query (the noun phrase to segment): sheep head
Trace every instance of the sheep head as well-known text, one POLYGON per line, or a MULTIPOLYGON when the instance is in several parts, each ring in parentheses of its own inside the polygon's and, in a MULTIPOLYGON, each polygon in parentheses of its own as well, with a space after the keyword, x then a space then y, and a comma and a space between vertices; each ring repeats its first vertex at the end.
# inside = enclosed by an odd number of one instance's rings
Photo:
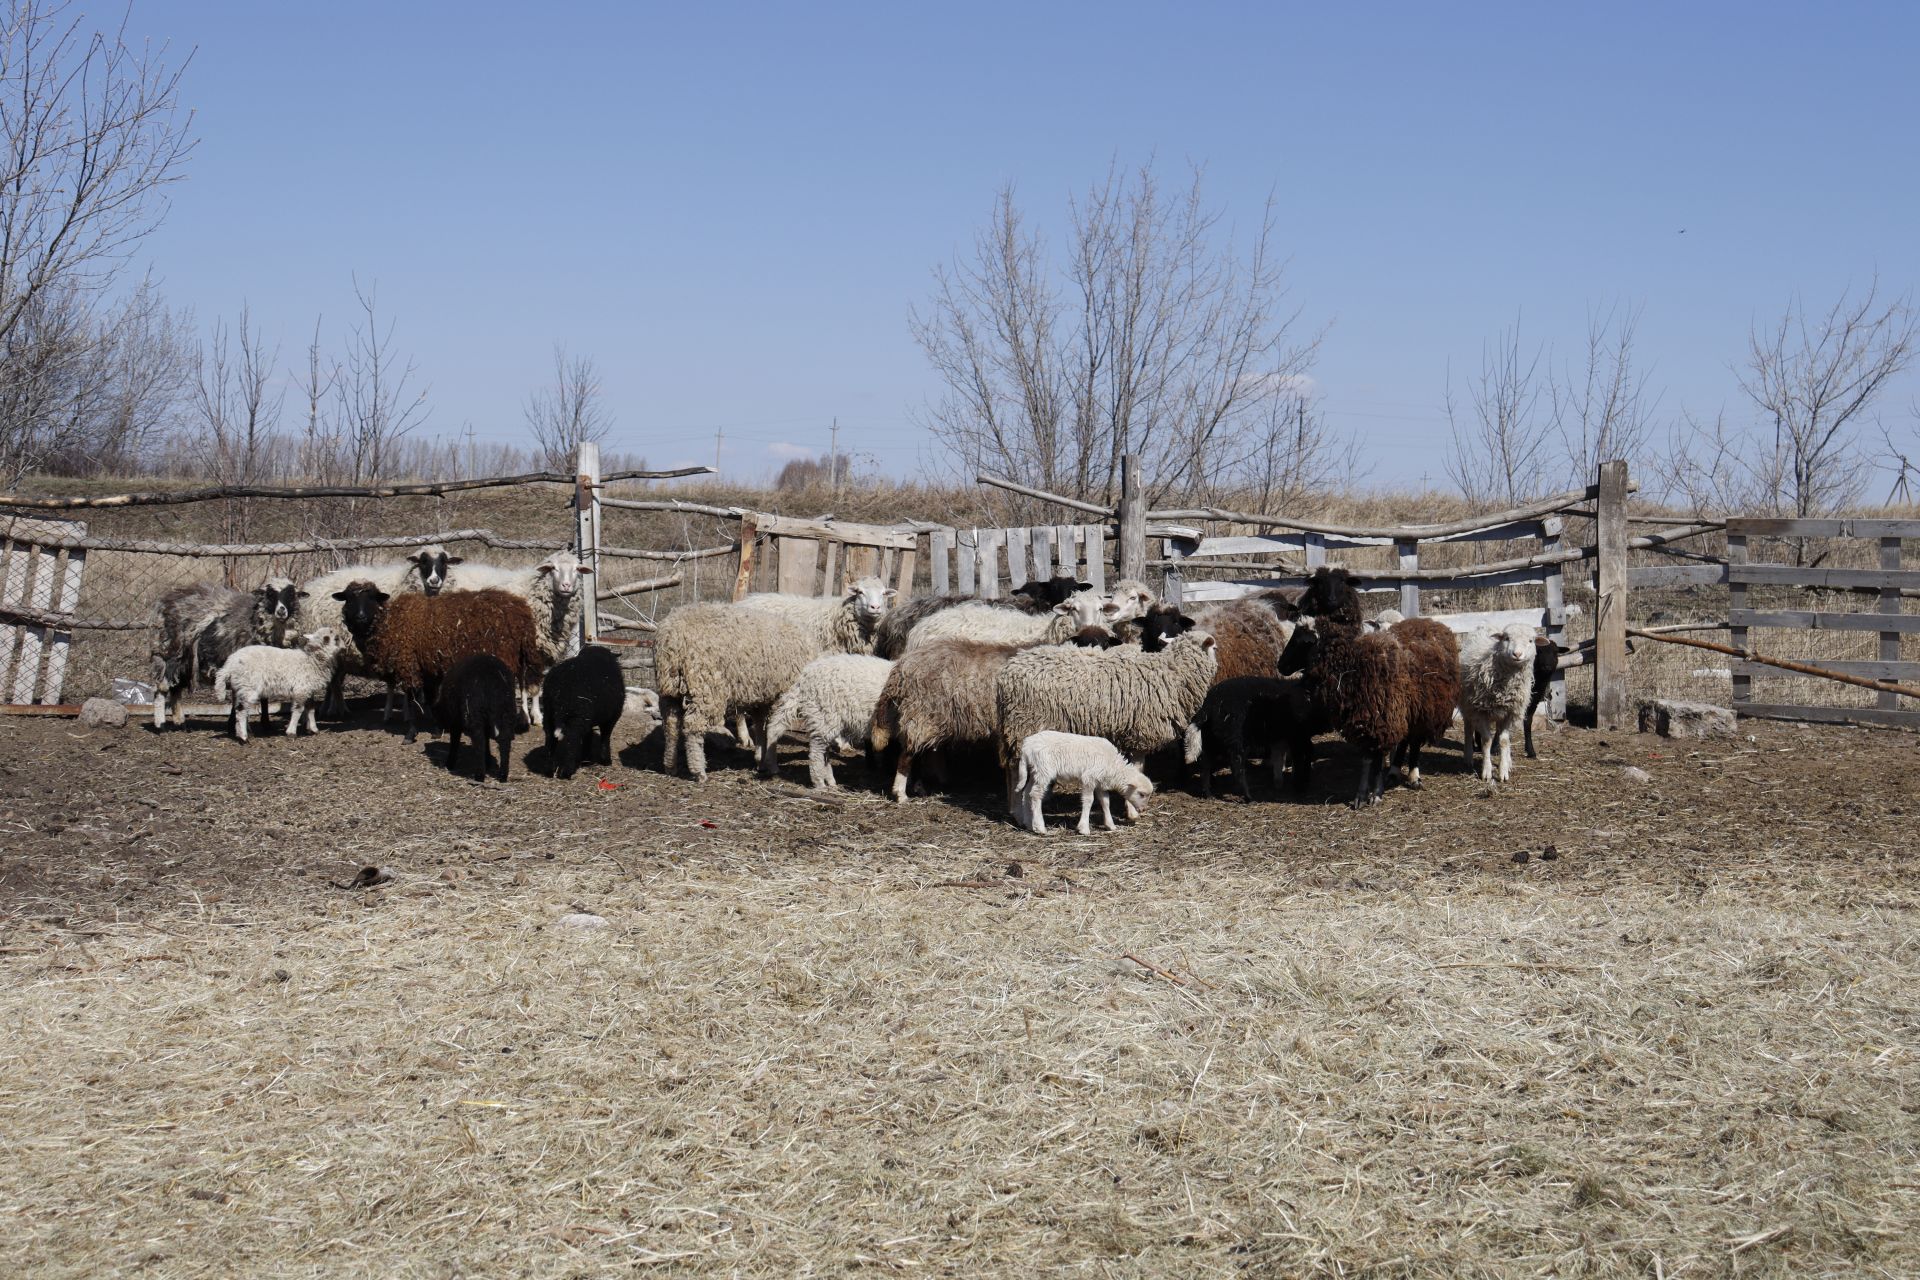
POLYGON ((1115 622, 1125 622, 1144 616, 1158 602, 1155 593, 1143 583, 1134 579, 1122 579, 1115 583, 1108 597, 1109 602, 1115 607, 1111 620, 1115 622))
POLYGON ((301 648, 322 668, 331 668, 343 646, 339 633, 330 627, 322 627, 302 637, 301 648))
POLYGON ((1162 651, 1174 639, 1191 630, 1195 624, 1193 619, 1185 615, 1174 605, 1155 604, 1147 607, 1139 624, 1139 632, 1143 651, 1150 653, 1162 651))
POLYGON ((256 608, 261 616, 283 621, 296 616, 299 609, 298 600, 307 596, 307 592, 294 584, 290 579, 279 576, 269 578, 253 592, 256 603, 256 608))
POLYGON ((1090 592, 1094 590, 1093 584, 1077 580, 1069 575, 1056 575, 1043 581, 1031 581, 1013 589, 1012 595, 1023 596, 1039 605, 1056 606, 1083 592, 1090 592))
POLYGON ((1319 619, 1313 616, 1306 616, 1296 625, 1276 664, 1278 673, 1283 676, 1295 674, 1304 670, 1311 664, 1321 642, 1319 619))
POLYGON ((549 581, 554 598, 561 601, 568 600, 578 589, 580 575, 593 572, 590 567, 583 566, 573 551, 564 549, 554 553, 541 562, 536 569, 537 574, 549 581))
POLYGON ((370 581, 356 580, 331 596, 334 600, 342 602, 341 618, 357 647, 364 649, 382 617, 389 594, 370 581))
POLYGON ((429 544, 418 549, 406 559, 414 566, 421 581, 424 593, 430 596, 436 595, 445 587, 448 568, 463 562, 463 557, 452 555, 441 544, 429 544))
POLYGON ((1322 566, 1316 569, 1296 604, 1300 614, 1329 618, 1346 625, 1361 625, 1362 609, 1355 576, 1345 569, 1322 566))
POLYGON ((897 595, 897 591, 886 586, 879 578, 870 576, 858 580, 849 586, 844 598, 864 632, 870 634, 873 627, 887 611, 897 595))

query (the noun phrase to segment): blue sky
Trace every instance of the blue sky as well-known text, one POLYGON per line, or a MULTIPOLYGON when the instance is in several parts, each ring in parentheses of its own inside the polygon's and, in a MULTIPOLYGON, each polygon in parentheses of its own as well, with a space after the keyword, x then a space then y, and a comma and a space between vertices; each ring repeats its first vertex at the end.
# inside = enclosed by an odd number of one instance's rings
MULTIPOLYGON (((1796 291, 1820 307, 1875 277, 1895 293, 1920 285, 1920 167, 1913 164, 1920 6, 1739 4, 1566 6, 1101 4, 279 4, 136 0, 131 29, 195 50, 184 88, 202 140, 164 227, 143 249, 169 298, 207 321, 246 303, 292 357, 320 314, 335 331, 351 317, 353 277, 372 283, 430 392, 430 430, 519 439, 524 395, 547 375, 555 342, 598 360, 616 426, 612 444, 663 464, 712 459, 715 428, 726 429, 725 471, 763 475, 792 451, 823 449, 837 415, 844 445, 898 474, 916 472, 927 450, 911 411, 940 390, 906 327, 909 307, 928 298, 931 269, 966 245, 1006 181, 1043 225, 1109 166, 1155 158, 1169 181, 1204 164, 1210 200, 1244 228, 1271 193, 1303 323, 1331 326, 1314 373, 1333 423, 1359 440, 1374 483, 1440 482, 1445 379, 1477 366, 1483 341, 1520 315, 1525 335, 1573 355, 1591 305, 1643 306, 1641 346, 1666 413, 1740 408, 1729 364, 1796 291)), ((1910 376, 1881 409, 1903 423, 1920 387, 1910 376)))

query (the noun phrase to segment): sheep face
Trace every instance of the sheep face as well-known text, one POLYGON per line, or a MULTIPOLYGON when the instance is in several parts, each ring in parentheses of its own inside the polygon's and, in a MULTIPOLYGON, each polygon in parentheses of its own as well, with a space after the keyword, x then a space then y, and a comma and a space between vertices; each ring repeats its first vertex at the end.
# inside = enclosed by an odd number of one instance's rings
POLYGON ((1278 673, 1283 676, 1295 674, 1304 670, 1310 665, 1320 642, 1317 617, 1307 616, 1296 626, 1277 662, 1278 673))
POLYGON ((425 594, 430 596, 437 595, 445 586, 448 568, 463 562, 463 558, 449 554, 445 548, 437 544, 431 544, 418 550, 407 559, 415 566, 425 594))
POLYGON ((580 575, 593 572, 590 568, 581 565, 575 553, 569 550, 562 550, 549 557, 538 566, 537 572, 550 582, 553 595, 558 602, 570 599, 578 589, 580 575))
POLYGON ((1145 584, 1133 579, 1124 579, 1116 583, 1107 600, 1113 607, 1113 612, 1110 620, 1116 623, 1129 621, 1145 616, 1157 602, 1157 597, 1145 584))
POLYGON ((1103 625, 1095 624, 1082 627, 1071 639, 1070 643, 1079 647, 1103 649, 1111 648, 1120 642, 1113 630, 1103 625))
POLYGON ((863 630, 870 633, 872 628, 887 611, 897 595, 897 591, 887 587, 877 577, 866 577, 855 582, 848 588, 845 599, 852 609, 863 630))
POLYGON ((289 579, 282 577, 271 577, 253 592, 260 616, 283 622, 298 615, 299 609, 298 601, 307 596, 307 592, 299 588, 289 579))
POLYGON ((356 580, 341 591, 333 593, 332 599, 342 602, 342 621, 358 647, 363 649, 379 623, 390 595, 370 581, 356 580))
POLYGON ((1491 633, 1490 657, 1496 671, 1502 673, 1510 673, 1535 660, 1535 629, 1524 624, 1516 624, 1491 633))
POLYGON ((1359 625, 1362 621, 1361 605, 1355 577, 1348 570, 1322 566, 1315 571, 1297 602, 1297 610, 1304 615, 1328 617, 1349 625, 1359 625))
POLYGON ((1195 626, 1194 620, 1180 612, 1175 605, 1154 605, 1147 609, 1139 625, 1142 650, 1149 653, 1162 651, 1172 640, 1189 631, 1195 626))
POLYGON ((1127 818, 1134 821, 1140 817, 1146 802, 1154 793, 1154 786, 1151 780, 1142 772, 1137 769, 1131 769, 1122 791, 1122 795, 1127 818))
POLYGON ((1025 597, 1037 604, 1056 606, 1083 592, 1094 591, 1093 584, 1064 575, 1056 575, 1047 580, 1029 582, 1013 590, 1012 594, 1025 597))

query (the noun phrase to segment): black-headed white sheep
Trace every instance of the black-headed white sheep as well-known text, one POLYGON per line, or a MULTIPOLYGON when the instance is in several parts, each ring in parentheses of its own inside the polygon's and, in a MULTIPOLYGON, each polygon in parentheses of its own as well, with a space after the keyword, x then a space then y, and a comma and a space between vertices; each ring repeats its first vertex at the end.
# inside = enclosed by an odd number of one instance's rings
POLYGON ((309 594, 284 577, 274 576, 249 593, 213 584, 197 584, 170 590, 160 597, 153 609, 154 634, 151 649, 156 690, 153 706, 153 726, 159 729, 170 711, 176 725, 184 721, 183 697, 195 685, 210 682, 229 657, 243 647, 253 645, 284 648, 300 644, 301 601, 309 594))

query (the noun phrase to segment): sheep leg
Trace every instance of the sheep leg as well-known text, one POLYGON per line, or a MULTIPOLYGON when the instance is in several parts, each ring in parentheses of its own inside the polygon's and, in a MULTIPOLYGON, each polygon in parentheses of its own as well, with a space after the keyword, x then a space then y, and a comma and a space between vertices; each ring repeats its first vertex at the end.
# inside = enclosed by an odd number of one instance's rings
MULTIPOLYGON (((817 734, 809 734, 808 768, 810 785, 815 789, 830 789, 834 787, 828 741, 817 734)), ((769 758, 773 754, 769 746, 769 758)))
POLYGON ((248 699, 243 696, 237 696, 233 704, 232 719, 234 735, 239 742, 245 743, 248 739, 248 699))
POLYGON ((683 747, 690 777, 697 782, 704 781, 707 771, 705 735, 708 725, 705 714, 696 708, 685 708, 683 702, 683 747))
POLYGON ((305 703, 295 700, 289 700, 287 704, 287 715, 286 736, 297 736, 302 721, 305 715, 305 703))
POLYGON ((1244 802, 1251 804, 1252 800, 1247 767, 1247 756, 1244 743, 1237 742, 1230 745, 1229 763, 1236 784, 1244 802))
POLYGON ((315 704, 308 704, 305 711, 306 727, 308 734, 317 734, 317 712, 315 704))
POLYGON ((162 689, 157 691, 152 705, 152 716, 153 726, 156 731, 162 729, 168 704, 171 694, 169 690, 162 689))
POLYGON ((1110 807, 1110 792, 1104 788, 1098 788, 1097 792, 1105 830, 1110 833, 1116 830, 1110 807))
MULTIPOLYGON (((505 725, 496 730, 500 760, 498 774, 499 781, 506 782, 509 778, 509 764, 511 735, 507 731, 505 725)), ((482 775, 484 777, 484 759, 482 775)))
POLYGON ((897 758, 892 788, 892 798, 897 803, 903 803, 907 796, 910 775, 915 754, 902 744, 897 758))
POLYGON ((458 726, 454 726, 449 729, 449 746, 447 760, 450 773, 457 763, 460 751, 462 732, 458 726))
MULTIPOLYGON (((1091 835, 1090 816, 1094 800, 1100 789, 1093 782, 1083 779, 1081 783, 1081 812, 1076 829, 1077 833, 1082 836, 1091 835)), ((1109 831, 1111 826, 1109 821, 1109 831)))
POLYGON ((733 730, 737 747, 750 753, 755 751, 756 745, 749 720, 745 712, 737 712, 734 721, 733 730))
POLYGON ((1416 738, 1403 745, 1407 767, 1405 784, 1408 788, 1418 790, 1423 788, 1420 772, 1420 755, 1424 743, 1423 739, 1416 738))
POLYGON ((1505 783, 1509 781, 1512 767, 1511 738, 1511 732, 1509 727, 1503 725, 1500 729, 1498 734, 1500 751, 1499 774, 1500 782, 1505 783))
POLYGON ((174 691, 171 702, 172 723, 177 727, 182 726, 185 720, 184 697, 186 686, 174 691))
POLYGON ((680 762, 684 730, 684 700, 680 697, 662 697, 661 710, 663 741, 663 772, 672 775, 680 762))
POLYGON ((611 748, 611 735, 614 725, 612 721, 598 725, 597 762, 602 765, 611 765, 612 761, 611 748))

